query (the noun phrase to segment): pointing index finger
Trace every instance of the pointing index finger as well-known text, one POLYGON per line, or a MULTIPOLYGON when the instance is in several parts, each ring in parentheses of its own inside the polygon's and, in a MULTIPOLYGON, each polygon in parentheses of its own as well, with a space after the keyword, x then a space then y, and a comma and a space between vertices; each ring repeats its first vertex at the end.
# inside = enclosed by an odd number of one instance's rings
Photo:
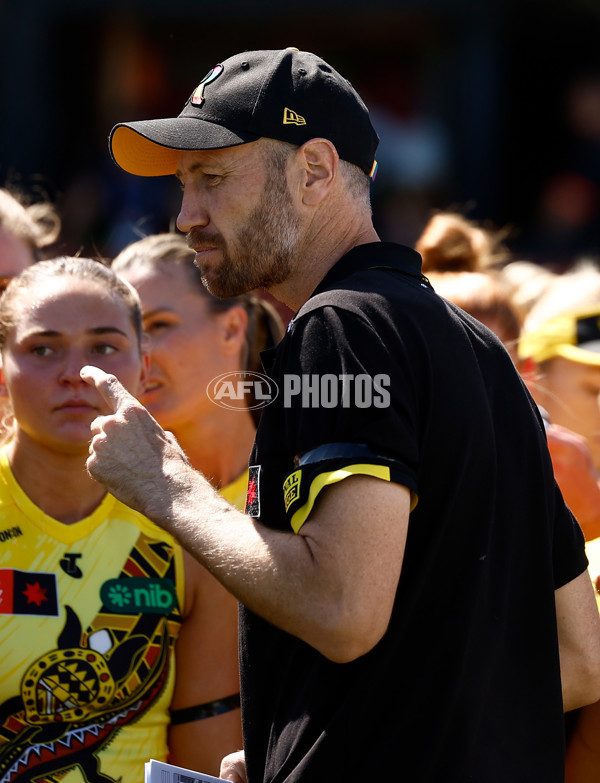
POLYGON ((98 367, 87 365, 80 370, 80 377, 87 383, 95 387, 100 393, 105 401, 111 408, 113 412, 117 411, 121 404, 129 401, 130 395, 114 375, 108 374, 98 367))

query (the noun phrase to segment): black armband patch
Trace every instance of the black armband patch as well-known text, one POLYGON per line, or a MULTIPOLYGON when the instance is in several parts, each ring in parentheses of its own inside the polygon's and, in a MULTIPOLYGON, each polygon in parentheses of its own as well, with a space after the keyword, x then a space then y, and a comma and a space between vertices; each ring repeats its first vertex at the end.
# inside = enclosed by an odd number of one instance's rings
POLYGON ((240 694, 237 693, 233 695, 202 704, 174 710, 170 710, 170 719, 171 725, 175 725, 205 719, 226 713, 240 707, 240 694))

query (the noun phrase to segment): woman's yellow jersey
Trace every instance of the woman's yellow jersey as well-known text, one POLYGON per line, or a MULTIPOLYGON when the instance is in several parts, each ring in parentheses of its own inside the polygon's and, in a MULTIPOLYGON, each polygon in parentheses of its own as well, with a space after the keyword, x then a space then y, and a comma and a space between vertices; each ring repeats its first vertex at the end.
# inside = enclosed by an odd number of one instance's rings
POLYGON ((141 783, 145 763, 149 758, 167 759, 166 737, 174 678, 173 648, 180 628, 184 581, 182 552, 171 536, 108 494, 91 516, 68 526, 48 516, 26 496, 14 478, 4 452, 0 457, 0 783, 44 782, 86 783, 141 783))

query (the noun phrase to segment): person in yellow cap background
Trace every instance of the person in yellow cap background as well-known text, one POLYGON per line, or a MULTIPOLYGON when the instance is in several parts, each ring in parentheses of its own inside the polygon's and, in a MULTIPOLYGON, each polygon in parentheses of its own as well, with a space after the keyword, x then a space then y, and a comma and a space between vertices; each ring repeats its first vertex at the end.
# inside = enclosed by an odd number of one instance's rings
MULTIPOLYGON (((562 275, 557 276, 544 294, 532 308, 525 322, 519 345, 522 374, 536 401, 544 411, 548 423, 549 445, 556 477, 565 498, 577 517, 585 534, 590 574, 598 592, 600 584, 600 272, 595 264, 584 262, 562 275), (559 438, 553 438, 549 435, 558 430, 559 438)), ((590 783, 600 780, 600 702, 579 709, 569 740, 566 759, 566 783, 590 783)))
MULTIPOLYGON (((580 445, 581 463, 578 471, 571 471, 572 480, 580 482, 575 489, 578 495, 578 508, 574 510, 588 541, 600 537, 600 490, 597 485, 600 472, 600 272, 592 263, 581 263, 571 271, 558 276, 530 312, 524 324, 519 345, 522 374, 535 400, 544 411, 551 426, 565 428, 586 441, 580 445), (589 456, 585 452, 585 445, 589 451, 589 456)), ((558 447, 553 454, 554 467, 564 495, 573 494, 560 478, 562 455, 558 447)), ((566 500, 572 507, 576 504, 570 498, 566 500)))

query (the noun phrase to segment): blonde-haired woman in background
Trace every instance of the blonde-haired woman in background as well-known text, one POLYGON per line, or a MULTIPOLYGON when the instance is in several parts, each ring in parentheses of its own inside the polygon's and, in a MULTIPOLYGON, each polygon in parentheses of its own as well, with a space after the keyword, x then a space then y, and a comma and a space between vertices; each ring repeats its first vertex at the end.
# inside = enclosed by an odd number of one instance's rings
MULTIPOLYGON (((239 376, 261 371, 260 352, 278 343, 285 331, 282 320, 272 306, 258 296, 249 294, 227 299, 218 299, 210 294, 203 285, 200 271, 193 265, 194 253, 187 245, 182 235, 166 233, 146 237, 126 247, 113 261, 112 269, 136 288, 141 300, 144 330, 150 352, 150 367, 148 383, 140 399, 161 425, 174 434, 193 466, 204 473, 229 502, 244 510, 248 481, 248 461, 260 412, 259 402, 251 396, 245 396, 226 407, 219 406, 209 397, 208 388, 213 380, 230 372, 239 376)), ((172 750, 182 759, 190 753, 197 721, 207 723, 202 713, 188 709, 175 712, 175 718, 181 721, 171 743, 172 750)), ((177 683, 174 700, 175 707, 194 703, 194 692, 201 682, 192 681, 177 683)), ((229 719, 239 720, 237 710, 229 719)))

